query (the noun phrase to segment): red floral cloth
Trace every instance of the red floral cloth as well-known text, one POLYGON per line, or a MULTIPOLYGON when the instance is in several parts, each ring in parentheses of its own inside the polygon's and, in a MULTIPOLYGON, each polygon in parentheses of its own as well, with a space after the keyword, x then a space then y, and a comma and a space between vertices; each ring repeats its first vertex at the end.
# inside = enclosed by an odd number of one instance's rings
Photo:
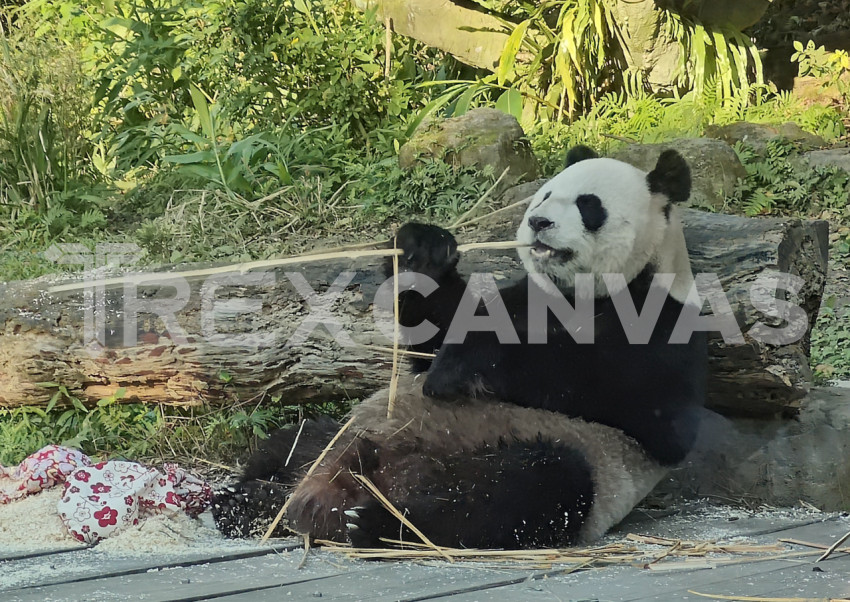
POLYGON ((12 468, 6 468, 0 465, 0 503, 7 503, 65 482, 66 478, 79 467, 91 466, 91 462, 87 456, 80 451, 55 445, 49 445, 24 459, 19 466, 12 468))
POLYGON ((207 508, 213 494, 207 483, 187 473, 174 464, 164 464, 163 472, 134 462, 110 461, 93 464, 82 452, 58 446, 48 446, 27 458, 14 472, 0 467, 0 475, 13 479, 13 486, 8 492, 0 488, 0 503, 4 503, 64 482, 63 496, 58 504, 59 515, 71 535, 78 540, 87 543, 95 543, 154 514, 183 511, 194 517, 207 508))

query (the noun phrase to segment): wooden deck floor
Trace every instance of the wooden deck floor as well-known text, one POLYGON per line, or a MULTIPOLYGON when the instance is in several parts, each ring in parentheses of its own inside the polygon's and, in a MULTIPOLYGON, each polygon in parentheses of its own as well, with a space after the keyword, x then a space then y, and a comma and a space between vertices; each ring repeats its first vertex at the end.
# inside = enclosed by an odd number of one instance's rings
MULTIPOLYGON (((0 601, 106 601, 109 600, 187 601, 214 599, 245 602, 270 600, 381 601, 450 600, 454 602, 517 601, 632 601, 721 600, 694 595, 689 590, 717 596, 747 596, 765 598, 850 598, 850 554, 838 552, 815 566, 816 556, 757 561, 751 556, 731 561, 711 558, 692 567, 674 559, 650 569, 632 566, 616 566, 566 573, 564 567, 535 571, 499 566, 485 567, 468 563, 351 561, 329 550, 314 550, 305 561, 301 543, 293 540, 270 547, 245 548, 224 553, 194 553, 176 557, 106 555, 93 549, 45 552, 27 556, 0 553, 0 601)), ((776 543, 780 537, 830 545, 850 530, 850 517, 819 517, 765 518, 757 515, 736 520, 716 519, 717 533, 739 543, 776 543)), ((636 518, 622 527, 622 531, 689 540, 707 528, 706 521, 636 518)), ((789 551, 807 551, 804 547, 790 546, 789 551)))

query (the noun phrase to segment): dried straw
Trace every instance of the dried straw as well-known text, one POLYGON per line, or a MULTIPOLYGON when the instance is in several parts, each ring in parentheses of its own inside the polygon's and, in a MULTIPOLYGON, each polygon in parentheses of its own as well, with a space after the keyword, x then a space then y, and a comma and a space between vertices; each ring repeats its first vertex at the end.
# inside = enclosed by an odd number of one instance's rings
POLYGON ((689 593, 702 597, 711 598, 722 600, 729 600, 741 602, 850 602, 850 600, 843 598, 805 598, 783 597, 763 597, 741 596, 736 595, 732 596, 700 593, 692 590, 688 590, 689 593))
POLYGON ((452 557, 445 552, 443 548, 437 546, 432 542, 396 508, 370 480, 363 475, 351 473, 355 479, 366 487, 369 492, 395 517, 421 539, 423 543, 429 547, 431 551, 436 553, 450 562, 454 561, 452 557))
POLYGON ((331 542, 321 542, 326 548, 354 559, 393 560, 419 560, 444 558, 448 556, 455 560, 496 565, 500 568, 533 569, 550 569, 556 565, 569 565, 569 570, 616 565, 632 565, 656 571, 692 570, 725 565, 809 556, 816 552, 786 552, 784 546, 772 545, 719 544, 711 541, 691 541, 630 534, 621 542, 586 548, 511 550, 458 549, 441 547, 436 550, 429 545, 393 540, 382 540, 387 544, 404 548, 359 549, 331 542), (743 555, 748 557, 735 559, 722 558, 708 560, 708 554, 743 555), (665 548, 660 555, 657 550, 637 547, 636 543, 645 546, 661 546, 665 548), (672 562, 661 562, 668 557, 686 557, 686 561, 672 562))
POLYGON ((815 562, 820 562, 826 559, 843 543, 850 537, 850 532, 848 532, 841 537, 822 554, 815 562))
MULTIPOLYGON (((394 316, 392 368, 388 396, 387 418, 391 420, 394 409, 398 386, 399 371, 398 369, 400 329, 399 286, 399 254, 395 252, 392 256, 393 276, 393 306, 394 316)), ((398 252, 397 242, 397 238, 393 238, 393 250, 398 252)))

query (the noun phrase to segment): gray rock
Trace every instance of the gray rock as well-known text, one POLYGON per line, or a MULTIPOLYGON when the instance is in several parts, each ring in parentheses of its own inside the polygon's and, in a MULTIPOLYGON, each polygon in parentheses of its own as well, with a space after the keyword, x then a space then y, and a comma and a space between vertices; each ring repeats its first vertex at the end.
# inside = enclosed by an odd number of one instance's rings
POLYGON ((706 136, 712 138, 724 141, 730 145, 741 142, 759 150, 763 149, 769 141, 782 138, 789 140, 806 149, 822 147, 826 145, 826 141, 819 136, 806 132, 798 125, 792 122, 788 122, 776 127, 764 124, 758 124, 740 121, 723 126, 709 126, 706 130, 706 136))
POLYGON ((626 162, 646 171, 652 170, 661 152, 668 149, 676 149, 690 165, 692 177, 692 191, 689 205, 721 210, 727 197, 732 193, 739 178, 746 177, 746 171, 731 146, 722 141, 708 138, 694 138, 692 139, 678 139, 662 144, 635 144, 627 146, 612 153, 612 157, 626 162))
POLYGON ((695 448, 685 461, 673 471, 673 478, 656 490, 655 495, 691 497, 716 497, 732 500, 765 503, 778 506, 794 506, 803 500, 827 511, 846 510, 850 505, 850 389, 841 387, 816 387, 802 402, 797 417, 768 420, 729 419, 706 411, 695 448))
POLYGON ((508 173, 503 181, 503 189, 516 183, 536 179, 538 172, 538 164, 522 129, 514 117, 496 109, 480 108, 469 111, 458 117, 423 122, 399 152, 399 165, 406 170, 421 162, 439 160, 455 165, 476 167, 480 169, 491 165, 496 178, 508 167, 508 173))
POLYGON ((812 151, 805 154, 805 157, 811 166, 830 166, 837 167, 846 171, 850 172, 850 148, 837 148, 833 149, 812 151))

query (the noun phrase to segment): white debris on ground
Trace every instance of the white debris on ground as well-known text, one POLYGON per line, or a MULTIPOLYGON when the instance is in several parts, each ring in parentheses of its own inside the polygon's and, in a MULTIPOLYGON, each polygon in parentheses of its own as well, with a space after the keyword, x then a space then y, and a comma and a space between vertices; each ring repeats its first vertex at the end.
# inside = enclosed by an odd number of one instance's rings
POLYGON ((21 553, 36 552, 41 550, 74 547, 84 547, 82 543, 78 542, 67 533, 57 511, 57 505, 62 493, 61 486, 5 504, 0 504, 0 549, 5 553, 21 553))
MULTIPOLYGON (((213 554, 219 551, 231 551, 235 549, 256 547, 256 542, 244 540, 227 540, 212 526, 211 521, 190 518, 183 512, 157 515, 142 521, 137 525, 102 541, 92 549, 100 553, 109 553, 123 556, 166 555, 196 552, 213 554)), ((86 547, 68 534, 58 514, 57 504, 62 494, 62 487, 56 487, 7 504, 0 504, 0 551, 6 554, 16 555, 67 548, 86 547)))
POLYGON ((741 541, 751 538, 741 534, 741 524, 747 521, 758 520, 764 531, 774 527, 780 528, 787 524, 824 521, 840 514, 825 512, 811 506, 802 506, 790 508, 763 507, 756 510, 726 505, 713 505, 704 501, 687 504, 674 514, 668 514, 653 518, 652 512, 636 508, 623 523, 604 538, 603 543, 610 543, 618 541, 628 532, 638 532, 644 535, 713 542, 722 541, 741 541))

